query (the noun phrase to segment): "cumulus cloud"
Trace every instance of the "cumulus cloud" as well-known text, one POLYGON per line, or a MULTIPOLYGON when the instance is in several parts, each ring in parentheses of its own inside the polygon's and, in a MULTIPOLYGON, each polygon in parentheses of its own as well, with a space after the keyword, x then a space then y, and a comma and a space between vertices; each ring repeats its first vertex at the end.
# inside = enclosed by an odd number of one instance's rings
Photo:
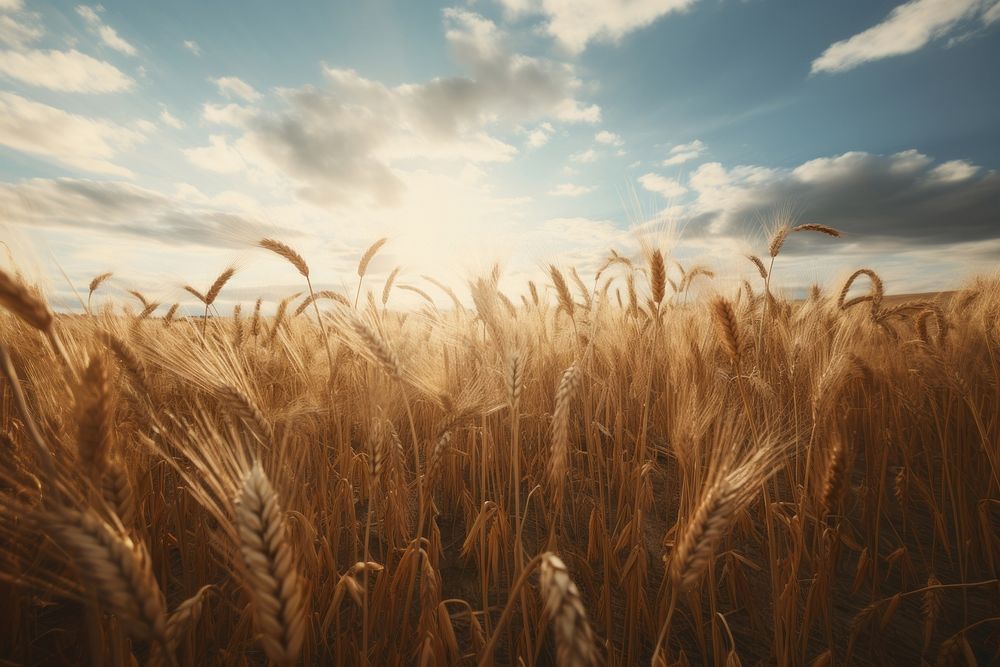
POLYGON ((220 105, 209 103, 205 103, 202 109, 202 118, 209 123, 221 125, 227 125, 237 127, 241 126, 254 117, 254 112, 246 107, 233 103, 225 105, 220 105))
POLYGON ((366 78, 354 70, 325 67, 323 85, 275 91, 276 105, 225 106, 207 105, 202 109, 205 120, 239 127, 243 133, 235 142, 249 164, 259 164, 292 178, 304 199, 324 205, 343 204, 358 200, 386 204, 397 204, 406 186, 399 164, 416 160, 482 163, 510 161, 518 149, 493 134, 495 130, 519 128, 525 122, 539 123, 528 139, 530 145, 540 146, 554 130, 552 122, 592 122, 599 119, 600 109, 575 98, 582 85, 571 65, 509 52, 505 33, 491 21, 466 10, 452 8, 443 11, 447 41, 455 60, 467 74, 433 78, 425 82, 391 86, 366 78))
POLYGON ((646 173, 639 177, 639 182, 646 190, 657 193, 668 199, 676 198, 688 191, 681 183, 674 179, 669 178, 653 173, 646 173))
POLYGON ((182 43, 185 48, 196 56, 200 56, 202 54, 202 50, 199 44, 194 40, 186 40, 182 43))
POLYGON ((630 32, 647 26, 667 14, 683 12, 690 8, 697 0, 500 0, 508 15, 515 17, 521 15, 542 15, 544 19, 544 30, 564 48, 574 54, 583 51, 590 41, 616 42, 630 32))
POLYGON ((717 162, 701 165, 687 181, 695 199, 684 208, 690 234, 718 233, 742 236, 760 222, 762 215, 790 209, 798 219, 832 225, 848 233, 850 238, 869 243, 891 240, 897 248, 909 245, 945 244, 1000 239, 1000 174, 994 171, 983 172, 973 164, 958 160, 935 165, 932 158, 912 150, 885 156, 856 151, 812 160, 791 169, 772 169, 748 164, 727 169, 717 162))
POLYGON ((965 21, 979 15, 984 24, 988 25, 1000 17, 1000 3, 994 4, 993 0, 911 0, 894 9, 882 22, 849 38, 832 44, 812 63, 811 70, 813 74, 823 72, 833 73, 846 71, 868 62, 915 52, 931 42, 952 32, 965 21))
POLYGON ((5 50, 0 52, 0 75, 31 85, 63 92, 98 93, 117 92, 131 88, 135 81, 109 63, 99 60, 75 50, 66 51, 50 50, 31 50, 21 51, 5 50))
POLYGON ((250 102, 252 102, 260 98, 260 94, 250 85, 237 77, 232 76, 218 77, 213 80, 221 94, 231 98, 235 97, 250 102))
POLYGON ((677 145, 671 148, 666 159, 662 162, 662 166, 674 166, 688 162, 697 158, 707 149, 704 143, 699 140, 695 140, 689 143, 677 145))
POLYGON ((592 163, 597 161, 599 154, 595 150, 591 148, 571 154, 569 158, 572 162, 581 163, 592 163))
POLYGON ((137 51, 133 45, 121 37, 115 29, 105 24, 98 13, 103 12, 103 7, 99 5, 95 7, 80 5, 76 7, 77 14, 86 22, 91 29, 97 33, 105 45, 121 53, 132 56, 136 55, 137 51))
POLYGON ((624 141, 619 134, 605 130, 602 130, 597 133, 594 138, 597 143, 618 147, 624 145, 624 141))
POLYGON ((233 173, 243 170, 245 162, 238 150, 230 145, 225 137, 221 135, 210 135, 208 146, 182 150, 184 154, 190 162, 206 170, 218 173, 233 173))
POLYGON ((979 167, 963 160, 953 160, 942 164, 931 170, 930 175, 931 179, 937 181, 945 183, 961 182, 973 177, 979 171, 979 167))
POLYGON ((592 192, 596 189, 594 186, 583 186, 570 183, 564 183, 556 186, 548 192, 550 195, 564 197, 577 197, 592 192))
POLYGON ((527 145, 532 148, 539 148, 547 144, 554 131, 552 124, 548 122, 544 122, 528 133, 527 145))
POLYGON ((12 93, 0 92, 0 144, 16 150, 46 158, 74 168, 100 173, 129 177, 130 171, 110 161, 121 151, 129 149, 143 139, 142 133, 105 121, 87 118, 21 97, 12 93))

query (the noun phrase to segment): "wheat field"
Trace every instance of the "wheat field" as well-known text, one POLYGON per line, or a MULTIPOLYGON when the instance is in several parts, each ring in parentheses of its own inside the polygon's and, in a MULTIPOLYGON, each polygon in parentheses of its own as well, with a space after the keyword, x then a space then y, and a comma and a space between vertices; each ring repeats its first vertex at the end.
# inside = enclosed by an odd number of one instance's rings
MULTIPOLYGON (((985 276, 945 299, 889 301, 876 270, 861 268, 846 281, 793 300, 780 291, 781 250, 802 235, 839 233, 820 224, 778 228, 761 254, 747 259, 755 280, 730 288, 702 267, 680 265, 655 248, 632 260, 612 251, 595 276, 552 266, 545 284, 529 284, 518 304, 498 290, 498 269, 470 282, 471 306, 434 279, 407 285, 364 279, 382 239, 359 260, 354 294, 313 290, 308 259, 280 241, 264 238, 257 252, 278 254, 302 288, 265 317, 260 302, 220 314, 214 305, 235 270, 226 268, 207 290, 185 287, 205 308, 194 318, 143 297, 139 314, 115 305, 55 316, 41 293, 12 268, 0 273, 2 393, 0 397, 0 653, 4 664, 697 665, 996 664, 1000 626, 1000 280, 985 276), (415 292, 425 305, 409 312, 391 307, 396 290, 415 292)), ((89 297, 101 291, 108 273, 90 283, 89 297)))

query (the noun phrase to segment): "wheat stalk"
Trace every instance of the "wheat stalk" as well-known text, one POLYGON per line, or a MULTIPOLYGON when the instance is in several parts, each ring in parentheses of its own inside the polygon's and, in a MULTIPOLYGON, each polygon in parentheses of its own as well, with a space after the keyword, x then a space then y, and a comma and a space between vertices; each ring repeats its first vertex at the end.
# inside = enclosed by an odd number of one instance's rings
POLYGON ((847 295, 856 279, 862 275, 868 276, 871 284, 871 292, 868 299, 862 299, 872 301, 872 311, 873 313, 879 310, 883 296, 884 290, 883 284, 880 278, 873 270, 866 268, 861 268, 851 274, 842 287, 837 300, 837 305, 840 310, 848 308, 855 303, 859 303, 858 299, 851 302, 845 303, 847 295))
POLYGON ((347 298, 338 292, 331 290, 321 290, 307 297, 299 304, 294 313, 294 316, 298 316, 310 306, 319 300, 326 299, 347 306, 351 306, 347 298))

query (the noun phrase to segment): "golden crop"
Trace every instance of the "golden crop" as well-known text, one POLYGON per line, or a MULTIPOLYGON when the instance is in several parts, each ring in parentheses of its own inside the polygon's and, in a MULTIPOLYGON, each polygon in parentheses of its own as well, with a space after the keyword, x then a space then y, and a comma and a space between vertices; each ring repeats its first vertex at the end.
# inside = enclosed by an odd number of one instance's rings
MULTIPOLYGON (((920 301, 888 300, 876 272, 861 268, 836 292, 793 302, 774 292, 770 272, 790 232, 837 232, 805 224, 777 230, 765 259, 750 257, 761 283, 700 299, 687 296, 694 281, 711 281, 711 271, 678 265, 654 250, 637 264, 615 253, 595 277, 550 268, 551 292, 534 284, 518 306, 497 290, 498 271, 471 283, 472 309, 447 288, 447 310, 420 288, 388 282, 366 295, 313 290, 306 259, 278 240, 261 241, 302 277, 303 293, 282 301, 275 316, 210 314, 232 273, 228 268, 205 293, 189 286, 206 308, 199 318, 156 317, 159 305, 145 301, 138 316, 110 310, 54 317, 41 295, 18 277, 0 272, 0 366, 0 655, 14 664, 371 664, 671 665, 676 664, 987 664, 998 658, 1000 525, 1000 280, 985 278, 948 298, 920 301), (392 289, 409 289, 431 303, 408 314, 387 308, 392 289), (870 286, 864 295, 848 298, 855 282, 870 286)), ((362 280, 381 240, 365 254, 357 273, 362 280)), ((90 284, 91 296, 109 276, 103 273, 90 284)))

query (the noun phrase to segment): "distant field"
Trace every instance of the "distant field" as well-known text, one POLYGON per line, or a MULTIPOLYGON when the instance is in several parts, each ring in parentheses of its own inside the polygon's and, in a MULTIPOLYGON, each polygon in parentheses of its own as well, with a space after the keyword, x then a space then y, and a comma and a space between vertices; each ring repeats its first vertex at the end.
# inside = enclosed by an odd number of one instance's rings
POLYGON ((918 293, 900 294, 887 294, 884 298, 884 303, 888 305, 898 305, 910 301, 931 301, 943 304, 950 303, 958 292, 954 291, 943 291, 939 292, 918 293))

